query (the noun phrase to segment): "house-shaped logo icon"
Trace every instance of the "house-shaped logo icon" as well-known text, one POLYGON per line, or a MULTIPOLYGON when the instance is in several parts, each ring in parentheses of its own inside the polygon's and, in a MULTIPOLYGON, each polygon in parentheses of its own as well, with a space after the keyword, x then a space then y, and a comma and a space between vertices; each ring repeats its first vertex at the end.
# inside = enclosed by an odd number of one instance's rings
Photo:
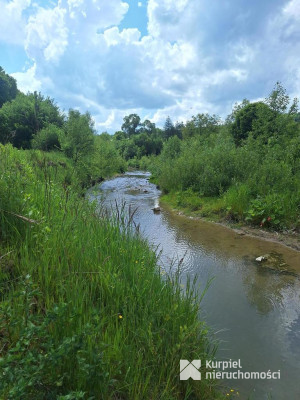
POLYGON ((189 380, 187 379, 191 378, 194 380, 201 380, 201 374, 199 370, 201 366, 201 360, 193 360, 191 363, 187 360, 180 360, 180 380, 189 380))

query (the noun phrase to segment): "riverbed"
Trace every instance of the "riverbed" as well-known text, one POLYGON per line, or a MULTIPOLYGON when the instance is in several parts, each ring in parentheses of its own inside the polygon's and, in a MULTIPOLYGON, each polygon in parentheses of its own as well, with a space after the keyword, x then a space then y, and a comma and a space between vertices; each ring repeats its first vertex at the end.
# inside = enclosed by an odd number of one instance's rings
POLYGON ((281 400, 300 400, 300 253, 279 244, 241 235, 225 227, 204 221, 194 220, 178 215, 171 210, 162 208, 157 214, 152 209, 159 204, 160 191, 149 181, 150 173, 135 171, 104 182, 89 193, 89 197, 107 208, 126 202, 126 208, 136 209, 133 219, 141 234, 155 250, 161 252, 159 262, 167 270, 175 270, 180 262, 183 284, 187 276, 196 277, 199 290, 203 290, 211 279, 210 286, 202 301, 200 318, 205 320, 211 328, 213 338, 219 341, 217 360, 240 360, 243 372, 280 371, 280 380, 254 380, 242 379, 224 381, 225 386, 239 390, 241 399, 262 400, 266 399, 281 400), (263 254, 275 254, 286 266, 281 270, 265 267, 255 259, 263 254))

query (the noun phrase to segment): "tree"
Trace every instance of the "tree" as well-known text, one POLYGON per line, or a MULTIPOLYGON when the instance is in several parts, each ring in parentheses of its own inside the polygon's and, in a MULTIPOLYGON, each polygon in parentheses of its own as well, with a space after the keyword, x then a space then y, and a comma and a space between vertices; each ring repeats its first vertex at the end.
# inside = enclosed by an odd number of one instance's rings
POLYGON ((294 98, 291 106, 289 111, 289 115, 293 115, 295 118, 296 119, 298 115, 299 118, 299 102, 298 98, 294 98))
POLYGON ((98 137, 102 137, 100 138, 104 141, 111 141, 112 139, 112 137, 109 133, 105 131, 106 132, 102 132, 99 136, 98 134, 98 137))
POLYGON ((159 138, 155 136, 148 134, 144 132, 140 134, 133 137, 133 143, 137 146, 138 150, 137 156, 139 157, 146 156, 153 154, 159 154, 161 150, 162 146, 162 140, 159 138))
POLYGON ((82 114, 77 110, 69 109, 68 119, 65 126, 65 133, 60 136, 60 144, 66 155, 74 160, 75 163, 93 153, 94 149, 94 123, 89 113, 82 114))
POLYGON ((294 136, 296 131, 298 132, 297 120, 298 106, 298 99, 294 98, 292 102, 285 88, 278 82, 277 82, 273 90, 270 94, 268 98, 266 98, 265 102, 270 108, 273 112, 274 117, 273 118, 272 125, 271 129, 275 138, 278 139, 283 136, 287 135, 290 137, 294 136))
POLYGON ((166 140, 175 135, 176 135, 176 130, 170 117, 168 116, 165 122, 164 127, 164 136, 165 140, 166 140))
POLYGON ((29 97, 21 93, 19 93, 15 99, 10 102, 5 103, 0 110, 0 121, 6 125, 4 127, 0 125, 0 131, 4 130, 6 138, 16 147, 21 148, 30 148, 30 142, 32 138, 33 134, 37 132, 36 127, 36 118, 33 103, 29 97))
POLYGON ((132 139, 126 141, 122 147, 122 154, 125 159, 126 160, 130 160, 128 159, 134 158, 138 156, 139 150, 138 146, 136 145, 132 139))
POLYGON ((121 141, 125 139, 126 139, 126 133, 122 131, 117 131, 113 136, 113 138, 117 141, 121 141))
POLYGON ((272 134, 273 130, 272 126, 272 122, 274 119, 274 112, 270 108, 270 107, 262 102, 257 102, 253 103, 250 103, 245 106, 235 113, 235 117, 234 121, 231 125, 230 130, 233 137, 235 141, 236 145, 241 145, 243 141, 247 139, 250 133, 252 133, 254 138, 256 138, 259 136, 264 136, 266 137, 272 134))
POLYGON ((184 138, 183 137, 184 122, 183 124, 183 122, 176 122, 175 126, 176 136, 180 139, 184 138))
POLYGON ((154 134, 156 130, 155 123, 153 123, 147 119, 141 124, 140 131, 149 134, 154 134))
POLYGON ((11 142, 12 142, 13 137, 13 133, 10 128, 9 119, 8 115, 0 109, 0 143, 5 144, 11 142))
POLYGON ((49 97, 45 97, 40 93, 35 92, 27 95, 33 104, 36 127, 36 131, 44 127, 49 124, 56 125, 58 127, 62 127, 64 123, 64 115, 60 111, 59 107, 56 105, 54 100, 49 97))
POLYGON ((95 147, 93 167, 93 174, 98 178, 100 177, 105 178, 112 175, 115 172, 125 172, 126 164, 124 160, 120 155, 117 150, 115 145, 110 139, 109 141, 106 133, 105 133, 103 134, 95 136, 95 147))
POLYGON ((217 131, 220 122, 220 118, 218 116, 214 115, 210 115, 207 113, 200 113, 195 116, 193 116, 191 121, 188 121, 186 125, 183 129, 183 134, 184 138, 187 138, 192 137, 197 135, 210 134, 217 131))
POLYGON ((49 98, 45 98, 39 93, 36 92, 26 95, 22 93, 18 93, 17 97, 13 100, 4 104, 0 110, 0 139, 3 143, 9 141, 16 147, 21 148, 30 148, 32 138, 38 131, 50 124, 52 124, 62 128, 64 121, 64 116, 60 113, 59 108, 55 105, 54 101, 49 98))
POLYGON ((226 122, 227 125, 231 125, 230 124, 235 122, 236 116, 243 108, 250 104, 250 101, 247 99, 243 99, 241 103, 235 103, 233 108, 231 114, 228 115, 225 122, 226 122))
POLYGON ((285 113, 290 102, 290 99, 285 88, 284 89, 280 82, 277 82, 274 88, 270 94, 266 99, 265 102, 270 108, 272 110, 276 113, 285 113))
POLYGON ((138 127, 139 129, 140 125, 140 117, 136 114, 130 114, 129 116, 125 116, 123 120, 124 122, 121 128, 123 132, 125 132, 128 137, 130 137, 138 133, 139 133, 138 127))
POLYGON ((12 77, 5 73, 4 69, 0 66, 0 108, 6 102, 13 100, 16 96, 18 91, 17 88, 16 80, 12 77))

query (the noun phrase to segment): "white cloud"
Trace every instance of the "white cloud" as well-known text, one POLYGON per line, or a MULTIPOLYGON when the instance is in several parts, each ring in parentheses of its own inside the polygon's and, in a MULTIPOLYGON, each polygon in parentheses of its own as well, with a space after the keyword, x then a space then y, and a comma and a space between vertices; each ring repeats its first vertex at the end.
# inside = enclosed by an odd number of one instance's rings
POLYGON ((0 41, 10 44, 15 44, 22 45, 24 42, 25 32, 26 20, 23 14, 24 10, 30 6, 32 0, 18 0, 6 1, 0 0, 0 41))
MULTIPOLYGON (((148 24, 148 35, 142 37, 138 28, 120 29, 119 25, 128 11, 128 4, 121 0, 58 0, 55 5, 31 8, 32 15, 26 20, 23 12, 30 4, 30 0, 14 0, 9 3, 0 0, 0 4, 5 11, 6 25, 19 21, 15 42, 25 38, 27 55, 34 61, 34 66, 25 72, 14 74, 18 81, 20 88, 26 91, 38 88, 45 94, 55 98, 63 108, 78 108, 84 111, 88 109, 95 117, 98 130, 108 129, 112 132, 120 128, 124 115, 135 112, 162 125, 168 114, 174 121, 184 120, 199 112, 218 113, 225 117, 234 102, 246 97, 253 99, 265 96, 277 80, 289 83, 293 91, 300 90, 299 56, 300 52, 300 0, 261 2, 257 0, 241 4, 240 0, 214 3, 209 0, 149 0, 147 4, 148 24), (11 12, 9 6, 14 9, 18 8, 18 12, 11 12)), ((0 35, 4 35, 1 24, 0 35)), ((0 21, 4 21, 1 13, 0 21)))
POLYGON ((20 90, 25 93, 29 92, 40 91, 42 86, 40 81, 38 81, 35 77, 36 65, 34 65, 28 69, 24 72, 18 72, 11 74, 17 81, 19 90, 20 90))
POLYGON ((300 20, 300 0, 291 0, 283 9, 283 14, 284 14, 289 17, 291 17, 295 19, 300 20))
POLYGON ((56 7, 52 9, 47 9, 39 8, 35 16, 30 17, 26 29, 27 34, 25 47, 30 58, 34 60, 39 60, 42 58, 47 62, 58 62, 59 58, 64 54, 68 44, 68 30, 65 19, 66 17, 66 10, 60 7, 56 7))
POLYGON ((110 129, 112 126, 115 120, 115 112, 113 111, 111 111, 108 116, 106 120, 103 122, 99 122, 97 125, 97 127, 101 129, 101 128, 110 129))

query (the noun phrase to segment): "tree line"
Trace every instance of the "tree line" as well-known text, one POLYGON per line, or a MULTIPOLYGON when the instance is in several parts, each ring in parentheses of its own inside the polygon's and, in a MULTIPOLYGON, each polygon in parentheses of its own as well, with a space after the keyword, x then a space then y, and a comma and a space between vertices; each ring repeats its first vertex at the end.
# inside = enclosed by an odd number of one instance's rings
POLYGON ((73 161, 86 186, 115 172, 124 172, 128 167, 150 169, 165 193, 177 193, 177 206, 186 205, 202 215, 219 214, 224 218, 279 229, 299 229, 300 187, 300 116, 297 98, 291 99, 281 84, 277 83, 271 92, 263 101, 251 102, 246 99, 235 105, 224 122, 216 115, 199 113, 186 122, 173 122, 169 116, 162 129, 146 118, 143 122, 138 114, 132 114, 125 116, 120 130, 111 135, 105 132, 97 136, 91 115, 70 109, 67 115, 61 112, 54 100, 37 92, 25 94, 19 92, 15 80, 0 69, 0 143, 11 143, 18 148, 62 152, 73 161))

